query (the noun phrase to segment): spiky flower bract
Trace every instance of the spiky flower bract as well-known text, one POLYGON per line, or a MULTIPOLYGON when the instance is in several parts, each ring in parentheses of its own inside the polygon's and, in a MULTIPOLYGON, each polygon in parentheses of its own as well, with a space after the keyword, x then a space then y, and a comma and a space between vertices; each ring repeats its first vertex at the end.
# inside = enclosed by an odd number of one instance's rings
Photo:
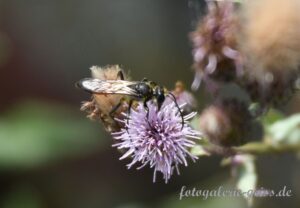
POLYGON ((147 118, 147 112, 142 104, 140 102, 137 107, 131 111, 129 120, 125 119, 122 122, 127 126, 120 131, 112 134, 117 142, 114 146, 121 150, 125 148, 126 152, 120 159, 124 159, 128 157, 132 158, 132 162, 127 165, 128 169, 137 163, 141 165, 136 169, 139 169, 147 165, 154 169, 153 181, 155 182, 157 172, 161 172, 166 183, 168 182, 175 168, 179 174, 178 166, 181 164, 187 166, 187 159, 188 157, 194 161, 198 158, 189 152, 189 148, 193 147, 195 143, 194 139, 200 139, 201 133, 191 128, 188 124, 187 121, 196 115, 196 113, 191 113, 184 117, 184 123, 182 127, 182 121, 178 109, 173 103, 164 106, 158 111, 156 103, 148 102, 149 114, 147 118))

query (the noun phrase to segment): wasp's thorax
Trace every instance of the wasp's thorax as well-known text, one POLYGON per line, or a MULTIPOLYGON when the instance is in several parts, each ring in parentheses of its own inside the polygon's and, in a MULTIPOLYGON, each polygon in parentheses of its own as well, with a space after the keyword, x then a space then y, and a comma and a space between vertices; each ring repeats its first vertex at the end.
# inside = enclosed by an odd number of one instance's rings
POLYGON ((155 82, 149 81, 145 79, 139 83, 132 86, 136 91, 138 93, 138 97, 142 99, 147 102, 148 101, 154 98, 155 99, 156 99, 158 107, 158 111, 160 109, 162 105, 165 100, 165 88, 162 86, 157 85, 155 82))
POLYGON ((139 97, 142 98, 148 99, 152 98, 153 94, 153 90, 149 84, 145 82, 141 82, 139 83, 135 85, 134 84, 134 88, 137 92, 139 97))

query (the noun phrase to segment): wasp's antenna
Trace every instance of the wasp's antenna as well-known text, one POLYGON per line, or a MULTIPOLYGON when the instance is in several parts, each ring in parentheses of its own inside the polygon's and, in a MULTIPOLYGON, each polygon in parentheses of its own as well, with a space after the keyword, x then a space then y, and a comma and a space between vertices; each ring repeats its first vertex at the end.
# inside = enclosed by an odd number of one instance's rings
POLYGON ((168 95, 170 95, 173 100, 175 104, 178 109, 179 112, 182 120, 182 128, 180 129, 183 129, 184 125, 184 118, 181 110, 176 100, 176 98, 173 93, 169 92, 168 95))

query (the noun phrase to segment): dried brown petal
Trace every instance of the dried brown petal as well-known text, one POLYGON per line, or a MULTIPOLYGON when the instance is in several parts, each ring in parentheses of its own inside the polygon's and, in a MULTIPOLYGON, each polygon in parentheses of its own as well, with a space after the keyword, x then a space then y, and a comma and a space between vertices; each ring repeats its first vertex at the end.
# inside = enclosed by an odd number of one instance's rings
MULTIPOLYGON (((123 117, 122 112, 125 112, 127 109, 127 104, 124 99, 124 95, 111 95, 97 94, 93 94, 91 100, 82 104, 81 109, 82 110, 88 113, 87 117, 93 120, 101 120, 105 127, 108 132, 114 132, 120 130, 122 125, 114 119, 117 118, 122 119, 123 117), (112 111, 117 105, 121 105, 113 114, 112 111)), ((120 70, 124 74, 122 69, 117 65, 111 65, 103 67, 94 66, 91 68, 92 77, 103 80, 116 80, 121 79, 120 74, 120 70)))

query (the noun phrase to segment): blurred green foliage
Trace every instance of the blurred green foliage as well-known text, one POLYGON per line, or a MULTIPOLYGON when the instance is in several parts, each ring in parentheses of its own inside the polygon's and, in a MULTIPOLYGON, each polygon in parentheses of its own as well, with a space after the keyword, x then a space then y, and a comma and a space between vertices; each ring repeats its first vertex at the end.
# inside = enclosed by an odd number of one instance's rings
POLYGON ((75 113, 77 109, 70 109, 66 106, 61 106, 57 104, 50 103, 26 102, 19 105, 0 118, 0 168, 13 168, 30 167, 42 164, 53 160, 71 156, 99 148, 105 140, 100 138, 99 124, 95 125, 87 119, 81 114, 75 113))
POLYGON ((276 144, 300 144, 300 114, 296 114, 286 118, 278 121, 271 125, 268 129, 268 133, 269 133, 273 143, 276 144))
POLYGON ((279 120, 284 118, 284 114, 282 113, 278 110, 272 108, 270 109, 269 109, 265 115, 261 118, 261 121, 264 127, 267 128, 274 123, 279 120))

